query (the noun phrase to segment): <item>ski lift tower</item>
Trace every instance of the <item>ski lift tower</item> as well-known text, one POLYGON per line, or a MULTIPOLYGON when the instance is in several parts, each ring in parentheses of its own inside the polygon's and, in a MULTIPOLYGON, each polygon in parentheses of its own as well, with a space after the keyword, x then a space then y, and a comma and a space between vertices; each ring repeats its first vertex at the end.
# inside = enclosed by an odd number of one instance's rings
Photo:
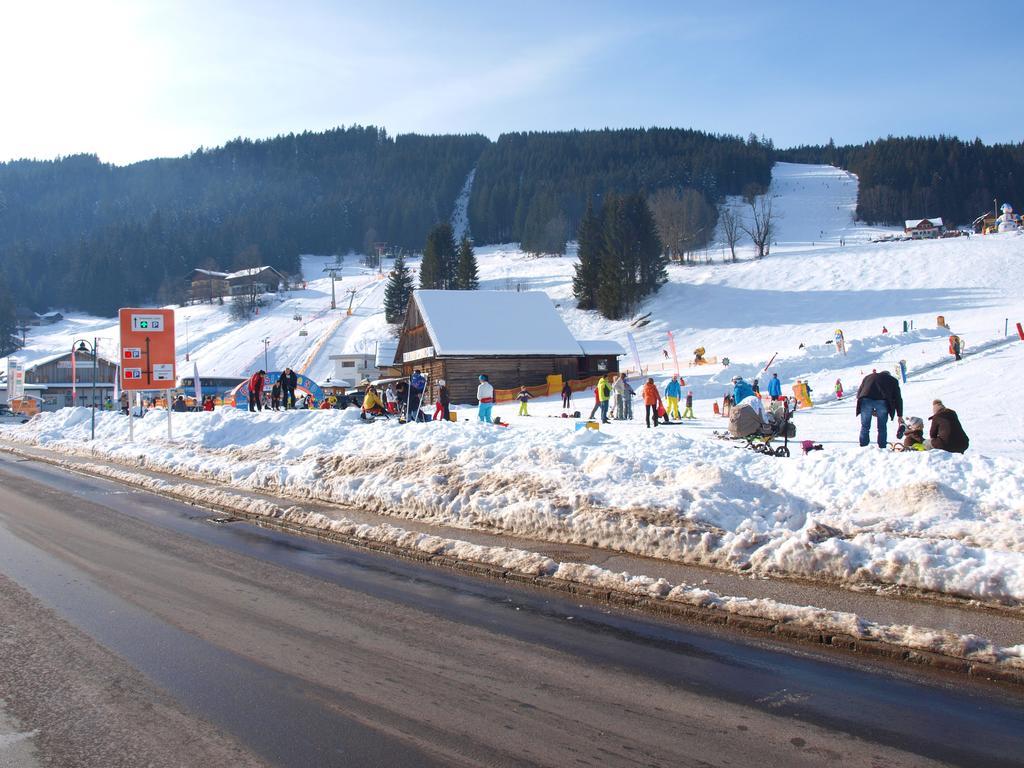
POLYGON ((337 308, 336 302, 335 285, 336 280, 341 279, 340 273, 343 268, 341 262, 335 264, 329 265, 323 268, 323 272, 327 274, 331 277, 331 287, 332 291, 331 298, 331 309, 333 310, 337 308))
POLYGON ((382 274, 382 262, 387 250, 387 243, 382 241, 380 242, 375 242, 373 246, 376 253, 377 260, 378 272, 382 274))

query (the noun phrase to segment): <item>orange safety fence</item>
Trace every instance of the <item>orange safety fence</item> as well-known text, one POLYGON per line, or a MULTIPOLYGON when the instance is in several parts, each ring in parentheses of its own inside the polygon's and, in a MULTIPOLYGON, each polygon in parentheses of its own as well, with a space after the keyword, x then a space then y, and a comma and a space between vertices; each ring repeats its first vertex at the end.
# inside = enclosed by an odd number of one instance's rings
MULTIPOLYGON (((557 395, 561 393, 563 382, 561 375, 550 375, 546 384, 527 387, 527 391, 534 397, 539 397, 557 395)), ((594 388, 602 376, 596 375, 580 379, 571 379, 566 382, 574 393, 594 388)), ((495 389, 495 400, 500 403, 514 401, 521 390, 517 389, 495 389)))
MULTIPOLYGON (((515 389, 495 389, 495 398, 496 402, 507 402, 515 400, 518 396, 521 390, 517 388, 515 389)), ((534 397, 541 397, 549 395, 549 386, 546 382, 546 384, 534 386, 529 386, 525 389, 534 397)))

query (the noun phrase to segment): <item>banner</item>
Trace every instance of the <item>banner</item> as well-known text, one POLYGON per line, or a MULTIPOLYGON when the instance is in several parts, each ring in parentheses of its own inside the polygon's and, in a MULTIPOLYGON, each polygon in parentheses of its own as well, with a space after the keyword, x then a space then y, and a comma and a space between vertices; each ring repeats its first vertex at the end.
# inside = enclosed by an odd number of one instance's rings
POLYGON ((627 337, 637 368, 638 374, 643 374, 643 370, 638 349, 636 343, 635 339, 632 333, 627 333, 627 337))
POLYGON ((674 365, 674 373, 679 376, 680 370, 674 338, 672 332, 668 332, 669 347, 674 365))
POLYGON ((7 365, 7 397, 9 402, 24 397, 24 369, 21 362, 13 358, 8 358, 7 365))
POLYGON ((202 390, 202 385, 196 361, 193 361, 193 373, 195 398, 197 407, 201 408, 203 403, 202 390))

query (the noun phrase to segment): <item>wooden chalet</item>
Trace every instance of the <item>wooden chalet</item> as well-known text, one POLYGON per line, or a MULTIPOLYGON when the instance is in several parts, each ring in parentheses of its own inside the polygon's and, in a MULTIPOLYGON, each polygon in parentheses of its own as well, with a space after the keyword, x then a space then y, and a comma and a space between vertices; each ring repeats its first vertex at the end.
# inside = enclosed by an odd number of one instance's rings
POLYGON ((991 211, 987 211, 978 217, 973 222, 973 231, 977 234, 988 234, 996 231, 997 227, 997 214, 991 211))
POLYGON ((905 234, 910 236, 913 239, 927 239, 936 238, 943 232, 943 221, 941 217, 929 218, 905 221, 905 234))
POLYGON ((437 381, 445 379, 453 403, 475 403, 479 374, 486 374, 496 390, 544 385, 550 376, 559 376, 564 380, 579 379, 601 373, 618 371, 618 358, 626 353, 618 343, 607 341, 579 341, 573 337, 548 296, 542 292, 418 290, 413 293, 398 343, 394 364, 405 377, 419 369, 428 376, 428 403, 436 396, 437 381))
MULTIPOLYGON (((92 354, 84 352, 74 352, 74 379, 72 383, 72 351, 65 353, 38 361, 25 368, 25 378, 26 390, 30 389, 43 400, 44 409, 51 410, 73 405, 88 406, 94 404, 92 400, 93 365, 92 354), (77 399, 72 403, 73 388, 77 399)), ((100 406, 113 395, 117 373, 117 363, 99 355, 96 361, 96 405, 100 406)))
POLYGON ((286 277, 276 269, 270 266, 259 266, 228 273, 225 278, 229 295, 253 295, 279 291, 287 281, 286 277))
POLYGON ((192 302, 210 301, 228 295, 227 273, 197 268, 193 270, 190 282, 192 302))

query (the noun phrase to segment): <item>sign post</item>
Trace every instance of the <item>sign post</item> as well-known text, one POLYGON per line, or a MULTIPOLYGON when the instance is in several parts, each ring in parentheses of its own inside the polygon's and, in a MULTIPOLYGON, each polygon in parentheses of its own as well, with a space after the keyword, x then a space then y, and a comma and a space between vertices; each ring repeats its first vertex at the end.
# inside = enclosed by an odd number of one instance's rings
MULTIPOLYGON (((163 309, 121 308, 119 314, 121 359, 120 364, 120 382, 122 391, 164 390, 167 409, 168 440, 172 439, 170 390, 174 388, 176 382, 174 323, 174 310, 163 309)), ((130 436, 133 437, 133 426, 130 422, 130 436)))

